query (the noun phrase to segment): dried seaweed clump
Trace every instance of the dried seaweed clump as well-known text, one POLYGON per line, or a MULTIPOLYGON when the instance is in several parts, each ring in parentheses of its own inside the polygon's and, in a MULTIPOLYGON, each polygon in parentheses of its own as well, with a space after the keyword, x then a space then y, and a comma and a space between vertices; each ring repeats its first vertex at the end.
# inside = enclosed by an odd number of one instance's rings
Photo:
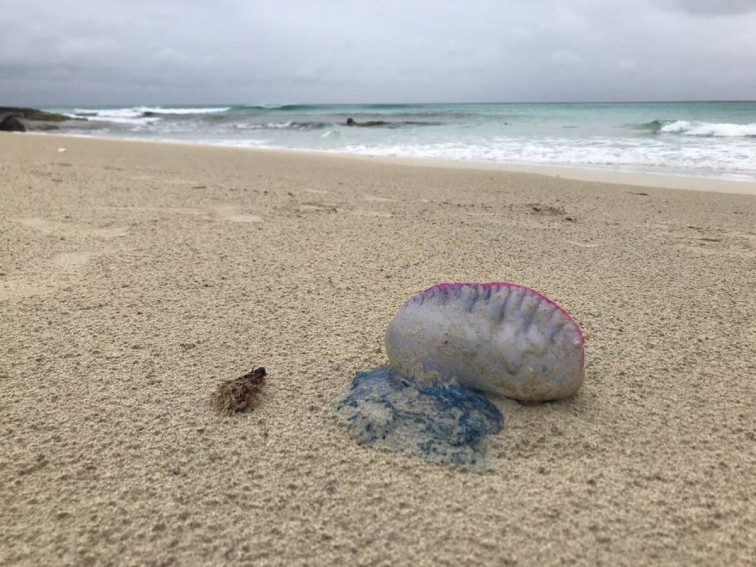
POLYGON ((261 390, 265 385, 266 372, 264 367, 259 367, 235 379, 223 381, 217 388, 215 399, 215 407, 220 412, 231 414, 249 409, 253 409, 260 399, 261 390))

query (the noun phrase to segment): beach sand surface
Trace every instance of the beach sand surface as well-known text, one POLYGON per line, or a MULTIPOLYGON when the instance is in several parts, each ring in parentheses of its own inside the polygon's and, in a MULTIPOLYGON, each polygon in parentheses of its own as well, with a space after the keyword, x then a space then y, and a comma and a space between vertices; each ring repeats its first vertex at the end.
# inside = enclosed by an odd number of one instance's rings
POLYGON ((0 138, 0 565, 753 565, 756 561, 756 196, 623 185, 514 172, 404 164, 303 154, 9 134, 0 138), (489 470, 480 472, 436 465, 405 455, 358 446, 333 416, 335 405, 356 372, 385 364, 384 335, 389 320, 409 295, 439 282, 507 280, 534 288, 566 308, 586 334, 586 383, 575 398, 545 405, 528 405, 493 397, 507 425, 489 444, 489 470), (256 410, 230 417, 215 413, 211 403, 218 381, 243 375, 258 365, 268 369, 268 385, 256 410))

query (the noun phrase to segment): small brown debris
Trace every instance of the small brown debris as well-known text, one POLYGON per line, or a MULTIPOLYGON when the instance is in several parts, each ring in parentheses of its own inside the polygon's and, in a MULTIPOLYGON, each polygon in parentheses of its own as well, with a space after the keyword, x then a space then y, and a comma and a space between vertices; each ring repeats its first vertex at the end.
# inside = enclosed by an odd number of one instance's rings
POLYGON ((253 409, 259 400, 261 391, 265 384, 266 371, 264 367, 259 367, 235 379, 224 381, 218 385, 214 402, 215 407, 219 412, 231 414, 249 409, 253 409))

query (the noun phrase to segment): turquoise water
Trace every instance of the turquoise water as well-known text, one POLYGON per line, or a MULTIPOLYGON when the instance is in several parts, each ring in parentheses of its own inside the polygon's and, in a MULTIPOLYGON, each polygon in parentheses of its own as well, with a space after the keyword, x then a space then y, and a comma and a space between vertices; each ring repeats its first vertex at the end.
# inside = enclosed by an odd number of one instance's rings
POLYGON ((600 169, 756 181, 756 102, 672 102, 664 103, 537 103, 369 105, 251 105, 247 106, 75 108, 51 109, 79 118, 66 123, 65 132, 73 134, 172 141, 231 146, 292 149, 353 154, 600 169), (350 117, 357 123, 354 127, 346 124, 350 117))

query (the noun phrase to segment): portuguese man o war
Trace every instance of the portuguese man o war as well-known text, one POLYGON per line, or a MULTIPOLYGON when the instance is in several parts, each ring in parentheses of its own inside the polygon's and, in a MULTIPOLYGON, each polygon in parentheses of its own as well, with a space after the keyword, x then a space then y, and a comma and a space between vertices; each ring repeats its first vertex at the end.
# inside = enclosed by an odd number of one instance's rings
POLYGON ((385 345, 390 365, 357 374, 337 409, 350 434, 359 443, 415 454, 440 463, 473 466, 486 462, 486 437, 502 431, 504 420, 497 407, 483 396, 493 394, 529 402, 541 402, 566 398, 576 393, 584 381, 584 338, 579 328, 566 311, 548 298, 529 288, 507 282, 438 284, 414 295, 401 307, 388 326, 385 345))
POLYGON ((410 376, 422 382, 439 381, 443 383, 456 382, 475 391, 494 393, 524 401, 549 401, 572 396, 582 384, 584 376, 584 341, 580 329, 562 308, 534 290, 514 284, 493 282, 484 284, 440 284, 418 293, 403 305, 389 325, 386 337, 386 349, 392 370, 403 376, 410 376))

